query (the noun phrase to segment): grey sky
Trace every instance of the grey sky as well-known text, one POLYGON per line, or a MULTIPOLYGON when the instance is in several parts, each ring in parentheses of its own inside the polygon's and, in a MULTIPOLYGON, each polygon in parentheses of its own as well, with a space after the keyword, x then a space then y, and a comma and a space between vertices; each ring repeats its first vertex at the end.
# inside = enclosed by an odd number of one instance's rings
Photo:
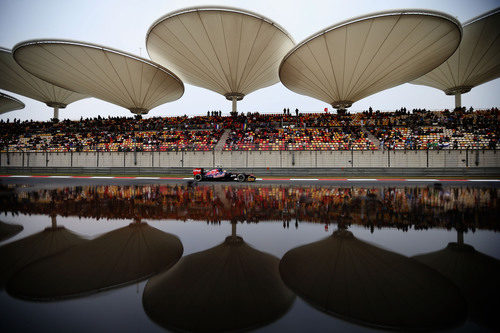
MULTIPOLYGON (((358 0, 345 1, 331 0, 320 1, 291 0, 214 1, 146 0, 78 0, 0 0, 0 46, 11 48, 17 43, 28 39, 47 38, 70 39, 100 44, 146 57, 145 38, 148 29, 155 20, 169 12, 187 7, 205 5, 216 5, 237 7, 262 14, 284 27, 298 42, 318 31, 339 21, 377 11, 404 8, 432 9, 448 13, 463 22, 499 6, 499 0, 444 0, 418 1, 400 0, 396 1, 358 0)), ((437 109, 454 108, 454 98, 436 89, 415 85, 405 84, 368 97, 352 105, 351 111, 365 110, 371 105, 374 109, 391 110, 401 107, 437 109)), ((325 107, 332 108, 325 103, 290 91, 279 83, 250 94, 237 104, 239 111, 258 111, 264 113, 279 113, 284 107, 309 112, 321 112, 325 107)), ((184 96, 177 101, 165 104, 151 110, 148 116, 191 115, 203 115, 209 110, 221 110, 228 115, 232 104, 222 96, 214 92, 186 84, 184 96)), ((78 119, 82 116, 133 116, 127 109, 92 98, 76 102, 60 112, 60 118, 78 119)), ((462 105, 478 108, 500 106, 500 78, 473 89, 462 97, 462 105)), ((53 111, 42 103, 4 91, 26 103, 26 109, 1 115, 0 119, 15 118, 41 120, 49 120, 53 111)))

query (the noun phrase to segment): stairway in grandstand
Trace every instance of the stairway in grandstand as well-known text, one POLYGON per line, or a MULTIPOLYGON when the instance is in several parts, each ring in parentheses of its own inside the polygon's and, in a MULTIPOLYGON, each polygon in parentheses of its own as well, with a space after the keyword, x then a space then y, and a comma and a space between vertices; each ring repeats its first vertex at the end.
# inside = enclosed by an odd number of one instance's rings
POLYGON ((379 140, 370 132, 363 126, 361 126, 361 130, 365 133, 366 137, 374 143, 374 145, 380 149, 380 144, 381 144, 379 140))
POLYGON ((230 133, 230 130, 228 129, 226 129, 220 138, 218 142, 214 148, 214 151, 222 151, 225 145, 226 141, 227 140, 230 133))

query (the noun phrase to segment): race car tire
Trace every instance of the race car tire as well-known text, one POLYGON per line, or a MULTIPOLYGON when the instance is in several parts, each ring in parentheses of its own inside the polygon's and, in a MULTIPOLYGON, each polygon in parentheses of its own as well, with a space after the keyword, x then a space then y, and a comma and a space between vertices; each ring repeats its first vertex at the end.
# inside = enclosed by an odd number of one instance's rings
POLYGON ((246 178, 245 174, 238 174, 237 177, 237 181, 240 182, 244 182, 246 178))
POLYGON ((202 176, 201 174, 197 174, 194 176, 194 180, 197 182, 200 182, 202 180, 202 176))

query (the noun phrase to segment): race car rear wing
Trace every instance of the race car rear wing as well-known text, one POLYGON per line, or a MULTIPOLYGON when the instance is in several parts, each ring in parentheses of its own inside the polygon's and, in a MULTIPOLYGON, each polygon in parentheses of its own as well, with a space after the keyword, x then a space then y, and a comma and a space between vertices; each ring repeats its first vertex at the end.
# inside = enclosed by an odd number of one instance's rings
POLYGON ((194 169, 193 170, 193 175, 199 174, 203 175, 204 173, 204 168, 196 168, 194 169))

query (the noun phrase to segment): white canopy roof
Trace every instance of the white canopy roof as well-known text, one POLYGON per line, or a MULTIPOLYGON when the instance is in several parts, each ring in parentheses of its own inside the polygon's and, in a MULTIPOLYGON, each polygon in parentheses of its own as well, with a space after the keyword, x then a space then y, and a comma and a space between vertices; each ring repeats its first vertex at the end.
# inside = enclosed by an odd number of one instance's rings
POLYGON ((19 100, 13 97, 6 94, 4 94, 0 92, 0 114, 1 114, 12 111, 22 109, 25 107, 25 104, 19 100))
POLYGON ((34 40, 21 43, 15 46, 13 52, 15 60, 25 69, 36 76, 59 86, 92 96, 118 105, 128 109, 133 113, 142 114, 161 104, 179 99, 183 95, 184 89, 182 81, 174 74, 168 70, 148 60, 116 50, 93 44, 72 41, 58 40, 34 40))
POLYGON ((455 52, 461 39, 461 24, 452 17, 442 13, 424 10, 400 10, 377 13, 345 21, 318 32, 297 45, 285 56, 280 66, 280 79, 287 88, 298 93, 316 98, 330 104, 336 108, 347 108, 355 102, 367 96, 412 80, 437 67, 455 52))
POLYGON ((0 48, 0 88, 8 91, 34 99, 44 103, 51 107, 55 106, 62 108, 71 103, 87 97, 83 95, 55 86, 36 77, 26 71, 16 63, 9 49, 0 48))
POLYGON ((185 82, 217 92, 229 99, 236 97, 241 100, 244 95, 279 82, 278 67, 282 57, 295 45, 292 37, 282 28, 272 21, 257 14, 237 9, 222 7, 203 7, 185 9, 168 14, 155 22, 149 30, 146 39, 147 49, 151 59, 174 70, 185 82))
POLYGON ((433 87, 442 90, 449 95, 468 92, 472 88, 481 84, 500 77, 500 8, 498 8, 466 22, 463 26, 463 37, 459 47, 455 53, 445 62, 440 66, 423 76, 411 82, 411 83, 433 87))

